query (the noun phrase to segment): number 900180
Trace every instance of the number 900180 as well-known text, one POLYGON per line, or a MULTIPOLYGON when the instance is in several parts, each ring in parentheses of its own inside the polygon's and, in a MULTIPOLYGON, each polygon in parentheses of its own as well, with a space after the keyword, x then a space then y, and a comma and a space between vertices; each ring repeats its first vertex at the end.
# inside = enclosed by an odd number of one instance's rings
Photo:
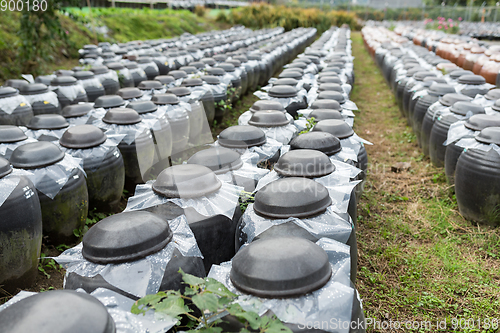
POLYGON ((46 0, 24 0, 26 1, 20 0, 0 0, 0 11, 21 11, 25 10, 30 11, 46 11, 48 6, 46 0))

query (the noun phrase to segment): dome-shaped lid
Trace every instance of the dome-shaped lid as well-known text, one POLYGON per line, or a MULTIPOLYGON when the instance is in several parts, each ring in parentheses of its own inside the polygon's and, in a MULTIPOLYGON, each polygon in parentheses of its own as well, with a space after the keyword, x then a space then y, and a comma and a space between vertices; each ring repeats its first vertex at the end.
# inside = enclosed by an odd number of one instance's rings
POLYGON ((75 77, 71 76, 57 76, 56 78, 52 79, 52 80, 50 84, 53 86, 69 86, 74 85, 77 83, 77 79, 75 77))
POLYGON ((481 85, 485 83, 487 83, 486 82, 485 78, 479 75, 463 75, 459 77, 458 81, 460 84, 477 85, 481 85))
POLYGON ((124 69, 125 67, 124 65, 118 62, 111 62, 106 65, 109 69, 117 71, 120 70, 124 69))
POLYGON ((484 108, 481 106, 477 104, 470 102, 457 102, 451 106, 450 111, 456 114, 463 116, 467 115, 468 112, 472 112, 474 114, 484 114, 485 112, 484 108))
POLYGON ((74 71, 70 70, 60 69, 58 70, 53 73, 57 76, 73 76, 75 74, 74 71))
POLYGON ((250 109, 251 112, 254 112, 266 110, 275 110, 283 112, 286 112, 282 104, 277 101, 273 100, 259 100, 254 103, 250 109))
POLYGON ((434 77, 431 76, 424 78, 423 82, 433 82, 443 84, 447 84, 447 82, 444 78, 440 77, 434 77))
POLYGON ((436 83, 432 83, 428 90, 429 95, 438 96, 442 96, 449 93, 453 93, 457 91, 455 89, 453 86, 446 84, 436 83))
POLYGON ((170 93, 175 95, 178 97, 186 96, 190 94, 191 92, 188 88, 184 87, 174 87, 169 89, 168 89, 167 93, 170 93))
POLYGON ((31 84, 23 85, 20 89, 21 94, 26 95, 34 95, 46 93, 49 91, 47 86, 45 84, 41 83, 35 83, 31 84))
POLYGON ((226 72, 223 68, 216 67, 218 68, 211 68, 207 69, 207 73, 210 75, 215 76, 223 76, 227 73, 226 72))
POLYGON ((328 191, 324 186, 310 179, 294 177, 290 177, 277 180, 266 185, 255 194, 255 202, 253 207, 256 213, 265 217, 274 218, 305 217, 314 215, 322 212, 333 203, 328 191))
POLYGON ((158 75, 160 76, 156 76, 154 80, 157 81, 161 82, 162 84, 166 85, 170 84, 175 81, 175 78, 173 76, 169 75, 158 75))
POLYGON ((222 174, 227 172, 231 170, 236 170, 240 168, 243 164, 243 163, 240 157, 240 154, 233 150, 227 148, 221 147, 214 147, 204 150, 200 151, 196 153, 188 159, 187 164, 193 164, 202 165, 210 169, 216 174, 222 174))
POLYGON ((163 88, 163 84, 161 82, 154 80, 144 80, 139 83, 138 88, 141 90, 149 90, 154 89, 158 90, 163 88))
POLYGON ((319 246, 304 238, 285 236, 262 239, 251 243, 239 251, 232 260, 232 266, 230 274, 230 278, 235 287, 242 291, 256 296, 268 298, 280 298, 305 295, 322 287, 329 281, 332 271, 326 252, 319 246))
POLYGON ((344 91, 340 84, 334 83, 323 83, 319 85, 318 90, 319 92, 326 91, 335 91, 341 93, 345 92, 344 91))
POLYGON ((312 63, 312 60, 308 57, 304 56, 304 57, 297 58, 292 61, 292 63, 303 63, 308 64, 312 63))
POLYGON ((36 77, 35 80, 36 83, 42 83, 48 86, 51 82, 55 75, 43 75, 36 77))
POLYGON ((462 101, 470 101, 473 99, 472 98, 465 95, 454 93, 450 93, 442 96, 439 100, 440 103, 445 106, 451 106, 457 102, 462 101))
POLYGON ((137 59, 137 63, 142 64, 146 64, 151 62, 154 60, 150 57, 146 56, 142 56, 138 58, 137 59))
POLYGON ((13 167, 23 169, 32 169, 45 167, 56 163, 60 161, 64 158, 65 154, 61 149, 51 142, 45 141, 38 141, 40 142, 27 143, 16 148, 11 155, 10 162, 13 167))
POLYGON ((94 78, 94 73, 90 71, 78 71, 73 74, 73 78, 74 77, 78 80, 85 80, 94 78))
POLYGON ((189 67, 190 66, 194 67, 199 70, 200 69, 201 69, 205 68, 205 64, 203 62, 199 61, 196 61, 189 63, 189 67))
POLYGON ((422 81, 427 77, 434 77, 438 76, 436 74, 429 71, 419 71, 413 75, 413 78, 418 81, 422 81))
POLYGON ((233 64, 225 62, 218 64, 217 68, 221 68, 225 70, 227 72, 234 72, 235 70, 235 66, 233 64))
POLYGON ((191 79, 185 79, 182 84, 183 86, 188 87, 202 86, 203 84, 203 80, 199 78, 193 78, 191 79))
POLYGON ((9 174, 12 172, 12 168, 9 161, 2 157, 0 157, 0 179, 9 174))
POLYGON ((300 68, 304 69, 307 68, 308 65, 306 63, 302 62, 294 62, 290 64, 286 67, 289 68, 300 68))
POLYGON ((282 78, 273 82, 273 86, 284 85, 293 86, 291 87, 296 87, 298 83, 298 81, 292 78, 282 78))
POLYGON ((0 98, 2 98, 11 97, 19 94, 18 90, 12 87, 0 87, 0 98))
POLYGON ((274 170, 279 174, 286 177, 304 177, 313 178, 325 176, 335 171, 335 167, 328 156, 321 151, 308 149, 301 149, 299 150, 292 150, 282 155, 274 167, 274 170))
POLYGON ((218 62, 224 62, 227 58, 227 56, 223 54, 217 54, 212 57, 212 58, 218 62))
POLYGON ((239 67, 241 66, 241 62, 239 60, 235 59, 229 59, 231 60, 226 60, 226 62, 231 64, 235 66, 235 67, 239 67))
POLYGON ((112 317, 108 313, 105 306, 98 300, 92 296, 71 290, 51 290, 30 296, 15 303, 0 312, 0 320, 2 323, 2 328, 5 332, 16 333, 32 332, 45 333, 64 333, 68 332, 77 333, 93 332, 94 333, 112 333, 116 332, 115 324, 112 317))
POLYGON ((344 95, 343 94, 336 91, 323 91, 318 94, 318 100, 326 99, 329 100, 334 100, 338 102, 341 104, 345 103, 346 100, 344 95))
POLYGON ((5 86, 14 88, 20 90, 25 86, 29 84, 29 82, 23 79, 10 79, 5 82, 5 86))
POLYGON ((254 126, 248 125, 239 125, 235 126, 232 126, 224 130, 219 134, 218 141, 221 146, 229 148, 247 148, 255 146, 259 146, 265 144, 267 140, 264 132, 260 129, 254 126))
POLYGON ((488 127, 499 127, 500 125, 500 115, 492 115, 481 114, 477 115, 474 115, 468 119, 465 123, 465 127, 474 131, 480 131, 488 127))
POLYGON ((63 116, 58 114, 39 114, 41 115, 36 115, 32 117, 27 125, 28 129, 37 130, 45 129, 50 130, 61 129, 65 128, 69 126, 69 124, 63 116))
POLYGON ((246 56, 242 55, 236 55, 238 56, 234 56, 233 59, 240 61, 241 63, 245 63, 248 62, 248 58, 246 56))
POLYGON ((100 145, 106 141, 107 137, 100 129, 95 126, 91 125, 80 125, 68 128, 62 136, 59 142, 63 147, 77 149, 84 149, 94 147, 100 145))
POLYGON ((127 108, 129 108, 133 109, 140 114, 148 113, 156 111, 158 108, 156 104, 151 101, 133 101, 135 102, 130 102, 127 106, 127 108))
POLYGON ((272 110, 265 110, 263 111, 258 111, 254 113, 248 122, 249 125, 260 127, 276 127, 288 125, 290 121, 282 111, 272 110))
POLYGON ((122 88, 117 91, 117 95, 121 96, 124 100, 134 99, 135 98, 139 98, 143 96, 143 92, 139 89, 135 87, 124 87, 126 88, 122 88))
POLYGON ((492 89, 487 92, 484 96, 486 99, 491 100, 496 100, 500 99, 500 89, 496 88, 497 89, 492 89))
POLYGON ((297 89, 294 87, 285 85, 281 85, 279 86, 274 86, 269 90, 268 94, 270 97, 279 98, 291 98, 297 96, 297 89))
POLYGON ((196 74, 198 71, 196 67, 192 66, 183 66, 179 69, 182 71, 183 71, 188 74, 196 74))
POLYGON ((421 72, 429 72, 424 68, 419 66, 415 66, 407 70, 406 76, 409 77, 413 77, 416 73, 421 72))
POLYGON ((108 110, 102 120, 106 123, 110 124, 125 125, 130 125, 139 123, 143 119, 139 115, 139 113, 134 110, 130 108, 114 108, 109 110, 108 110))
POLYGON ((474 74, 472 71, 460 69, 458 69, 449 73, 451 79, 458 80, 461 76, 466 75, 472 75, 474 74))
POLYGON ((309 107, 312 109, 324 109, 341 110, 341 107, 339 102, 335 100, 327 99, 320 99, 322 100, 317 100, 309 107))
POLYGON ((121 96, 117 95, 102 95, 104 96, 100 96, 95 100, 94 105, 95 108, 99 108, 101 107, 106 109, 109 108, 114 108, 123 106, 125 103, 124 99, 121 96))
POLYGON ((63 108, 62 113, 63 117, 67 118, 78 117, 84 116, 94 109, 91 103, 82 103, 81 104, 77 104, 67 105, 67 106, 63 108))
POLYGON ((190 198, 201 197, 212 193, 218 191, 222 184, 213 171, 206 167, 206 166, 194 164, 183 164, 179 165, 175 165, 164 170, 158 175, 157 179, 152 186, 154 192, 162 196, 173 198, 190 198))
POLYGON ((345 121, 336 119, 328 119, 320 121, 313 127, 312 131, 318 131, 327 132, 335 136, 340 139, 344 139, 349 137, 353 135, 354 133, 353 129, 348 125, 345 121))
POLYGON ((216 61, 212 58, 202 58, 200 61, 207 65, 211 66, 215 66, 216 65, 216 61))
POLYGON ((120 263, 133 261, 140 259, 157 252, 164 248, 172 239, 173 233, 167 222, 157 215, 149 212, 141 211, 118 213, 102 220, 93 226, 83 237, 83 245, 82 254, 84 258, 92 262, 100 264, 120 263))
POLYGON ((475 137, 476 141, 486 144, 493 144, 500 145, 500 127, 488 127, 484 129, 475 137))
POLYGON ((282 78, 291 78, 297 80, 303 79, 302 78, 303 74, 298 71, 294 70, 289 70, 291 71, 284 71, 281 73, 280 73, 278 77, 281 79, 282 78))
POLYGON ((127 69, 136 69, 138 68, 138 64, 135 62, 128 62, 124 64, 127 69))
POLYGON ((177 96, 172 93, 167 93, 163 94, 156 94, 152 97, 151 101, 156 104, 159 105, 164 105, 168 104, 172 105, 180 103, 179 102, 179 100, 177 96))
POLYGON ((208 84, 212 85, 216 85, 220 84, 220 79, 218 77, 210 75, 205 75, 207 76, 203 76, 201 79, 208 84))
POLYGON ((109 68, 105 66, 101 65, 97 65, 99 66, 92 66, 90 69, 93 73, 97 75, 102 74, 108 73, 109 72, 109 68))
POLYGON ((343 119, 342 115, 339 110, 327 109, 315 109, 309 114, 308 118, 313 118, 317 121, 319 121, 329 119, 343 119))
POLYGON ((331 64, 329 64, 328 68, 330 72, 337 73, 335 74, 340 74, 342 71, 340 67, 334 66, 331 64))
POLYGON ((321 83, 333 83, 342 84, 342 82, 338 76, 326 75, 328 76, 323 76, 318 78, 318 82, 321 83))
POLYGON ((500 112, 500 100, 496 100, 494 104, 492 105, 492 109, 498 112, 500 112))
POLYGON ((179 79, 187 77, 187 73, 183 70, 172 70, 167 74, 175 78, 176 80, 179 79))
POLYGON ((0 125, 0 143, 10 143, 22 141, 27 139, 28 138, 25 134, 18 126, 10 125, 0 125))

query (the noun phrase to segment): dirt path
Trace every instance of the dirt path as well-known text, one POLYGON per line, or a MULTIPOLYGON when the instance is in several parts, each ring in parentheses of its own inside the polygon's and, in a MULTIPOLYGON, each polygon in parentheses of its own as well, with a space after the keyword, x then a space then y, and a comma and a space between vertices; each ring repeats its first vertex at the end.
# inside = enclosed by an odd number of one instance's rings
MULTIPOLYGON (((428 326, 423 331, 436 331, 436 321, 446 320, 446 331, 467 331, 459 327, 461 318, 474 318, 477 330, 477 320, 490 320, 497 319, 500 326, 500 230, 477 225, 465 220, 459 215, 453 191, 446 183, 443 169, 434 168, 421 153, 411 130, 401 116, 392 94, 376 65, 364 48, 360 32, 352 33, 354 62, 356 80, 351 98, 358 106, 360 110, 355 119, 355 130, 358 135, 374 143, 366 148, 370 162, 368 179, 364 194, 358 209, 359 272, 357 286, 363 300, 367 318, 376 318, 378 325, 370 325, 368 331, 401 332, 409 329, 383 329, 384 321, 410 321, 414 328, 428 326), (390 167, 397 162, 411 162, 411 168, 408 172, 394 173, 390 167), (432 328, 422 321, 431 321, 432 328)), ((481 328, 488 328, 481 322, 481 328)))

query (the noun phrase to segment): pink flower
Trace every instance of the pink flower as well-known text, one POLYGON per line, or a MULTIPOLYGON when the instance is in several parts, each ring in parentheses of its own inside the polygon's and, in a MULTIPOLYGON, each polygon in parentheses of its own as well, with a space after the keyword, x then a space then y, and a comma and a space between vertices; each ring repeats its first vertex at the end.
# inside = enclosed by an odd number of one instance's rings
POLYGON ((448 21, 449 22, 453 22, 453 19, 449 18, 448 21))
POLYGON ((69 34, 69 31, 66 30, 65 33, 68 34, 69 34))
POLYGON ((450 23, 450 27, 453 27, 455 25, 451 24, 450 23))
POLYGON ((438 29, 442 29, 442 26, 440 25, 439 24, 438 29))
POLYGON ((448 28, 449 27, 445 26, 445 30, 448 30, 448 28))
POLYGON ((462 21, 462 17, 459 17, 458 20, 461 21, 462 21))

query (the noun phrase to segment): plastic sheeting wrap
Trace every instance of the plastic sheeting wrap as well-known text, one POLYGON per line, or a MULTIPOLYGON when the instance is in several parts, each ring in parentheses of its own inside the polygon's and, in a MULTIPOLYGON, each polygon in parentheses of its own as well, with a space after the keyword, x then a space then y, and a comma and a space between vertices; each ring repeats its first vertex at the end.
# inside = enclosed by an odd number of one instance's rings
MULTIPOLYGON (((239 182, 243 182, 244 179, 248 179, 253 180, 255 184, 259 181, 264 177, 269 174, 270 171, 267 169, 259 168, 252 164, 245 161, 240 168, 221 174, 217 174, 217 177, 223 182, 243 187, 246 185, 239 182)), ((252 154, 248 154, 244 157, 250 157, 250 160, 252 160, 252 154)))
POLYGON ((480 105, 485 108, 490 107, 494 105, 496 100, 490 100, 486 98, 482 95, 476 95, 476 97, 471 101, 472 103, 480 105))
POLYGON ((48 92, 40 94, 30 95, 23 95, 30 104, 32 105, 37 102, 42 102, 45 104, 51 104, 57 107, 60 105, 59 101, 57 97, 57 94, 52 91, 48 91, 48 92))
POLYGON ((485 107, 485 113, 488 115, 495 115, 500 116, 500 112, 499 112, 495 110, 492 110, 494 109, 490 106, 486 106, 488 107, 485 107))
MULTIPOLYGON (((356 153, 354 154, 358 155, 361 148, 364 144, 373 145, 372 143, 368 141, 363 139, 356 134, 354 133, 353 135, 349 137, 344 139, 340 139, 341 144, 342 148, 346 147, 351 149, 356 153)), ((356 155, 356 160, 352 160, 357 162, 357 157, 356 155)))
POLYGON ((85 94, 86 96, 86 93, 83 86, 77 83, 77 84, 69 86, 49 86, 50 89, 58 93, 59 93, 71 101, 75 100, 78 96, 80 94, 85 94))
POLYGON ((0 111, 2 111, 7 114, 12 114, 16 108, 20 106, 31 105, 25 97, 24 95, 18 95, 20 94, 9 97, 3 98, 0 99, 0 111))
POLYGON ((296 136, 297 132, 297 128, 292 124, 288 124, 288 125, 276 127, 259 127, 265 134, 268 139, 270 138, 275 140, 283 144, 287 144, 296 136))
MULTIPOLYGON (((461 93, 463 89, 464 90, 489 90, 495 88, 496 86, 489 83, 485 83, 480 85, 462 84, 460 84, 460 83, 456 85, 455 88, 458 93, 461 93)), ((478 95, 474 96, 475 97, 478 95)))
MULTIPOLYGON (((66 128, 60 129, 48 130, 50 129, 39 129, 37 130, 27 129, 24 134, 30 138, 37 140, 40 140, 41 137, 50 137, 54 139, 49 141, 55 141, 60 139, 67 129, 67 126, 66 128)), ((44 140, 42 141, 46 141, 48 140, 44 140)))
POLYGON ((102 84, 100 80, 96 77, 92 77, 92 78, 80 80, 76 81, 80 84, 85 88, 89 87, 100 88, 102 87, 102 84))
POLYGON ((446 146, 466 137, 474 137, 481 132, 479 131, 475 131, 471 130, 466 127, 465 126, 466 121, 465 120, 461 120, 459 121, 454 123, 452 123, 448 131, 447 138, 447 140, 442 144, 446 146))
POLYGON ((109 283, 118 288, 138 297, 143 297, 148 294, 153 294, 158 292, 165 272, 166 267, 170 260, 175 249, 179 250, 183 256, 196 257, 203 258, 193 234, 187 223, 186 217, 182 215, 168 222, 173 234, 172 240, 161 250, 142 259, 118 264, 111 264, 103 265, 90 262, 85 259, 82 254, 83 243, 65 251, 60 255, 54 259, 66 269, 66 278, 70 272, 85 277, 93 277, 99 274, 109 283))
POLYGON ((160 89, 140 90, 144 93, 143 94, 141 97, 134 99, 128 100, 129 102, 132 101, 137 100, 146 101, 150 101, 154 95, 167 93, 166 92, 166 88, 165 87, 160 89))
POLYGON ((454 144, 465 149, 463 150, 465 151, 468 149, 475 149, 480 150, 484 152, 488 152, 493 149, 495 151, 500 155, 500 148, 498 145, 491 143, 493 144, 486 144, 478 142, 475 138, 463 138, 454 144))
POLYGON ((429 106, 428 110, 434 113, 434 115, 438 115, 445 111, 445 110, 449 110, 451 108, 448 106, 446 106, 442 104, 438 101, 435 102, 429 106))
MULTIPOLYGON (((307 97, 308 105, 310 105, 316 101, 319 94, 318 90, 319 86, 320 85, 314 84, 307 93, 307 97)), ((347 102, 347 100, 349 100, 348 90, 350 93, 350 89, 346 89, 348 88, 344 86, 346 85, 342 85, 342 89, 345 91, 342 94, 347 102)), ((357 110, 357 106, 355 109, 350 109, 353 110, 357 110)))
POLYGON ((10 174, 0 179, 0 208, 3 204, 12 193, 14 190, 18 185, 20 181, 20 179, 18 176, 10 174))
MULTIPOLYGON (((298 111, 299 117, 300 118, 296 120, 295 119, 294 124, 297 128, 299 133, 307 129, 307 125, 308 121, 307 118, 309 117, 310 113, 314 111, 313 109, 303 109, 298 111)), ((350 110, 341 110, 340 112, 344 121, 351 127, 353 127, 355 114, 350 110)))
MULTIPOLYGON (((159 73, 159 69, 155 62, 151 61, 152 62, 142 63, 138 63, 138 66, 144 70, 146 70, 146 68, 151 67, 155 68, 157 72, 158 71, 159 73)), ((118 78, 117 79, 118 81, 118 78)))
POLYGON ((145 184, 137 185, 134 196, 129 198, 127 204, 125 211, 135 211, 142 210, 159 205, 168 203, 172 203, 184 209, 191 207, 200 214, 207 217, 215 216, 220 214, 232 219, 237 205, 240 194, 244 188, 223 182, 221 188, 216 192, 197 198, 170 198, 159 195, 154 192, 152 188, 154 181, 149 181, 145 184))
POLYGON ((292 104, 293 103, 307 103, 307 93, 304 89, 300 89, 295 97, 285 98, 280 98, 270 97, 267 92, 258 91, 254 92, 254 95, 263 100, 274 100, 279 102, 285 108, 292 104))
POLYGON ((142 135, 150 135, 150 131, 148 125, 143 122, 138 123, 129 125, 122 125, 105 123, 103 120, 98 119, 93 122, 93 125, 105 131, 106 136, 119 136, 124 135, 120 143, 123 142, 128 145, 130 145, 135 142, 136 138, 142 135))
MULTIPOLYGON (((228 148, 239 153, 242 159, 246 160, 255 165, 264 160, 267 160, 276 155, 280 150, 283 144, 271 138, 267 138, 265 143, 260 146, 255 146, 247 148, 228 148)), ((214 146, 221 146, 217 140, 214 144, 214 146)))
MULTIPOLYGON (((275 78, 270 78, 268 82, 270 83, 260 89, 267 92, 274 86, 274 82, 275 82, 279 79, 275 78)), ((303 80, 299 80, 296 86, 293 87, 298 91, 302 89, 304 84, 303 80)))
MULTIPOLYGON (((121 134, 107 136, 107 140, 100 145, 95 147, 84 149, 73 149, 64 147, 59 144, 59 148, 64 152, 76 158, 79 158, 83 160, 92 160, 93 162, 92 169, 89 170, 93 172, 101 166, 102 162, 111 149, 117 146, 121 141, 125 135, 121 134)), ((114 154, 119 154, 118 149, 114 154)), ((117 155, 118 158, 121 155, 117 155)))
POLYGON ((83 163, 82 159, 74 157, 68 154, 65 154, 64 158, 60 161, 54 164, 42 168, 32 169, 28 171, 20 169, 14 168, 12 174, 15 175, 23 175, 31 180, 37 190, 41 192, 51 199, 55 197, 66 184, 75 170, 78 169, 86 176, 85 172, 83 169, 83 163))
MULTIPOLYGON (((339 322, 346 322, 351 323, 353 298, 358 296, 356 290, 350 287, 349 272, 350 266, 349 247, 331 239, 323 238, 315 243, 324 249, 328 255, 332 271, 332 277, 322 288, 300 297, 281 299, 267 299, 245 294, 235 288, 230 279, 230 273, 233 262, 226 262, 219 265, 213 265, 208 277, 213 278, 224 284, 233 293, 240 295, 236 301, 244 310, 256 312, 261 316, 271 310, 282 322, 291 324, 302 325, 314 322, 330 322, 335 319, 339 322)), ((327 325, 323 329, 329 332, 345 333, 349 332, 349 327, 333 329, 333 325, 327 325)))
MULTIPOLYGON (((254 113, 252 111, 248 110, 239 116, 238 121, 238 125, 248 125, 248 121, 250 120, 254 113)), ((288 120, 292 123, 294 123, 294 119, 289 113, 285 112, 285 115, 288 120)))
POLYGON ((211 90, 214 96, 218 96, 222 95, 227 96, 227 91, 228 85, 222 82, 216 85, 209 85, 209 87, 211 90))
POLYGON ((9 160, 11 156, 13 151, 18 147, 25 144, 35 142, 37 142, 37 140, 29 137, 28 138, 24 140, 11 143, 0 143, 0 157, 3 157, 9 160))

